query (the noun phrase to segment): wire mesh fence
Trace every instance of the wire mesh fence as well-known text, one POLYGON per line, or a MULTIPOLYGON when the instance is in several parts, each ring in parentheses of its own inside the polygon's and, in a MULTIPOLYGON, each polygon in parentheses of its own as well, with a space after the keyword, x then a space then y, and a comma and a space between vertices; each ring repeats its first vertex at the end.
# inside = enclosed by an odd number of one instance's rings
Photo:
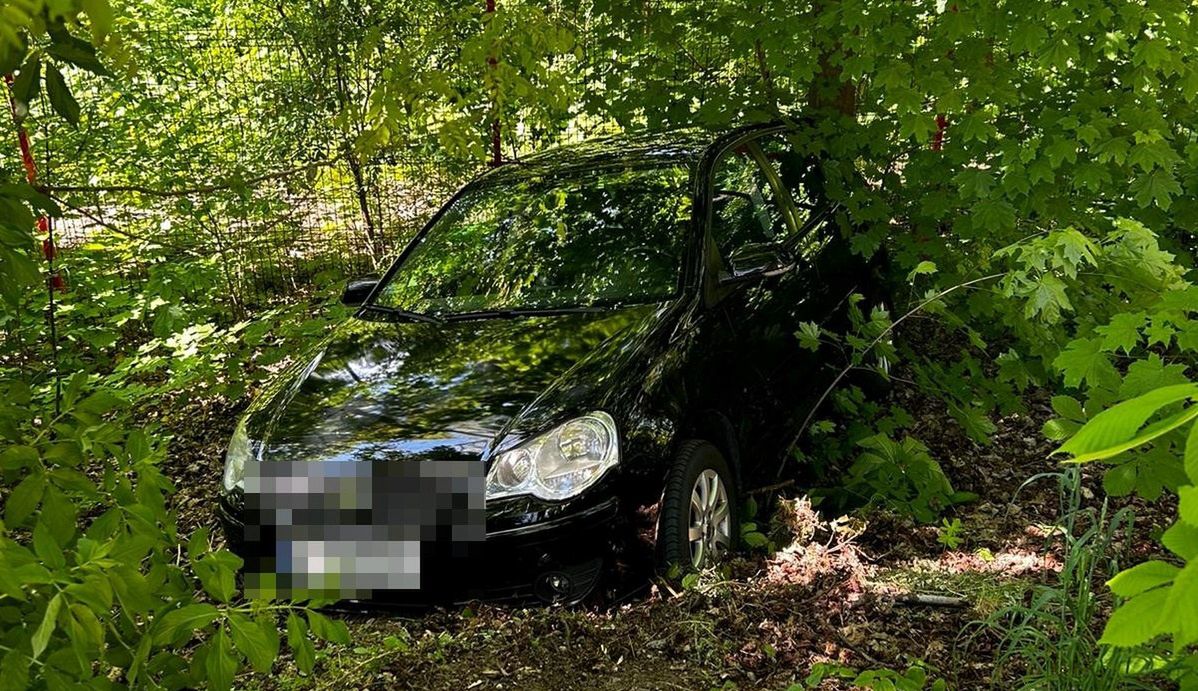
MULTIPOLYGON (((28 124, 38 142, 42 181, 66 212, 56 223, 57 242, 68 252, 101 232, 155 252, 155 257, 200 256, 215 258, 224 274, 234 302, 255 302, 352 275, 379 271, 458 185, 486 166, 478 156, 445 151, 426 141, 391 143, 365 159, 357 153, 364 126, 349 116, 362 113, 387 66, 378 58, 346 55, 336 31, 357 31, 354 25, 312 33, 312 25, 297 28, 285 5, 262 5, 246 19, 215 22, 183 31, 133 32, 125 38, 140 63, 107 79, 74 73, 71 83, 83 109, 82 125, 75 129, 54 117, 31 118, 28 124)), ((566 97, 576 103, 618 100, 627 90, 658 93, 665 109, 695 110, 695 103, 671 103, 677 83, 740 78, 745 56, 731 55, 722 46, 683 46, 673 51, 631 50, 618 54, 591 41, 597 28, 585 8, 549 5, 556 22, 574 32, 578 49, 559 55, 553 69, 566 82, 566 97)), ((505 157, 519 157, 553 143, 579 140, 612 130, 612 120, 572 115, 551 131, 516 116, 504 123, 501 146, 505 157)), ((145 255, 135 251, 122 271, 129 282, 146 280, 145 255)), ((466 135, 489 144, 489 126, 466 135)), ((0 154, 0 167, 8 167, 8 151, 0 154)))

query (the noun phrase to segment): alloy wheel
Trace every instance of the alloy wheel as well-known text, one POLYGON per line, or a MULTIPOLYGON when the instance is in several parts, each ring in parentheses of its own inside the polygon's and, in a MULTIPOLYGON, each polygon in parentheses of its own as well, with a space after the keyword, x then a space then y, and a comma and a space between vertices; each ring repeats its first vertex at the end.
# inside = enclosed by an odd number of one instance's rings
POLYGON ((731 544, 731 525, 730 504, 726 487, 719 474, 715 470, 707 468, 697 477, 691 492, 690 504, 688 538, 690 545, 692 565, 698 568, 708 565, 713 560, 721 558, 728 550, 731 544))

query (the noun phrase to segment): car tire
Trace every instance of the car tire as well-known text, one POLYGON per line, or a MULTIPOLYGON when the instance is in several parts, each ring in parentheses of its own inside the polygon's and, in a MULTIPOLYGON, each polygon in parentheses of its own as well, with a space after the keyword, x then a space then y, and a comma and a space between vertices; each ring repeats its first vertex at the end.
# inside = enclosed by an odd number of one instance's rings
POLYGON ((660 572, 667 576, 689 572, 709 566, 735 549, 739 532, 739 499, 734 474, 723 456, 715 446, 703 440, 688 440, 679 449, 666 479, 657 534, 657 549, 660 572), (705 507, 693 506, 692 495, 699 504, 704 497, 710 503, 705 507), (707 511, 707 520, 703 521, 703 511, 707 511), (701 529, 697 536, 692 527, 701 529), (699 483, 702 477, 707 490, 699 483), (713 479, 718 481, 713 492, 713 479))

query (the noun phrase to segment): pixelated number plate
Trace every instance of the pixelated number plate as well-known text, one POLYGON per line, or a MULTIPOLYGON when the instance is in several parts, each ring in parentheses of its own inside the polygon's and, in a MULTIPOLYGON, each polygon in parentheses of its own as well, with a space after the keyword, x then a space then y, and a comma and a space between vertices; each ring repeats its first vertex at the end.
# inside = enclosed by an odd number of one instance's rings
POLYGON ((466 554, 470 545, 485 541, 484 466, 476 460, 345 462, 337 461, 299 462, 276 461, 248 464, 246 476, 246 589, 249 596, 305 598, 367 599, 382 591, 422 589, 422 554, 466 554))

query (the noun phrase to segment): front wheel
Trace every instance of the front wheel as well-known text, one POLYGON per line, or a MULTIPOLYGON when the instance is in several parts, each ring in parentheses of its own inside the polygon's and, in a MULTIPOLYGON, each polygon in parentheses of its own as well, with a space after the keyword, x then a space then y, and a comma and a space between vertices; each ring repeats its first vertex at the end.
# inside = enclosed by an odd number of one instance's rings
POLYGON ((738 530, 737 498, 731 470, 720 452, 709 443, 696 440, 683 444, 667 477, 658 532, 659 557, 666 572, 675 565, 687 571, 705 568, 719 561, 735 547, 738 530))

